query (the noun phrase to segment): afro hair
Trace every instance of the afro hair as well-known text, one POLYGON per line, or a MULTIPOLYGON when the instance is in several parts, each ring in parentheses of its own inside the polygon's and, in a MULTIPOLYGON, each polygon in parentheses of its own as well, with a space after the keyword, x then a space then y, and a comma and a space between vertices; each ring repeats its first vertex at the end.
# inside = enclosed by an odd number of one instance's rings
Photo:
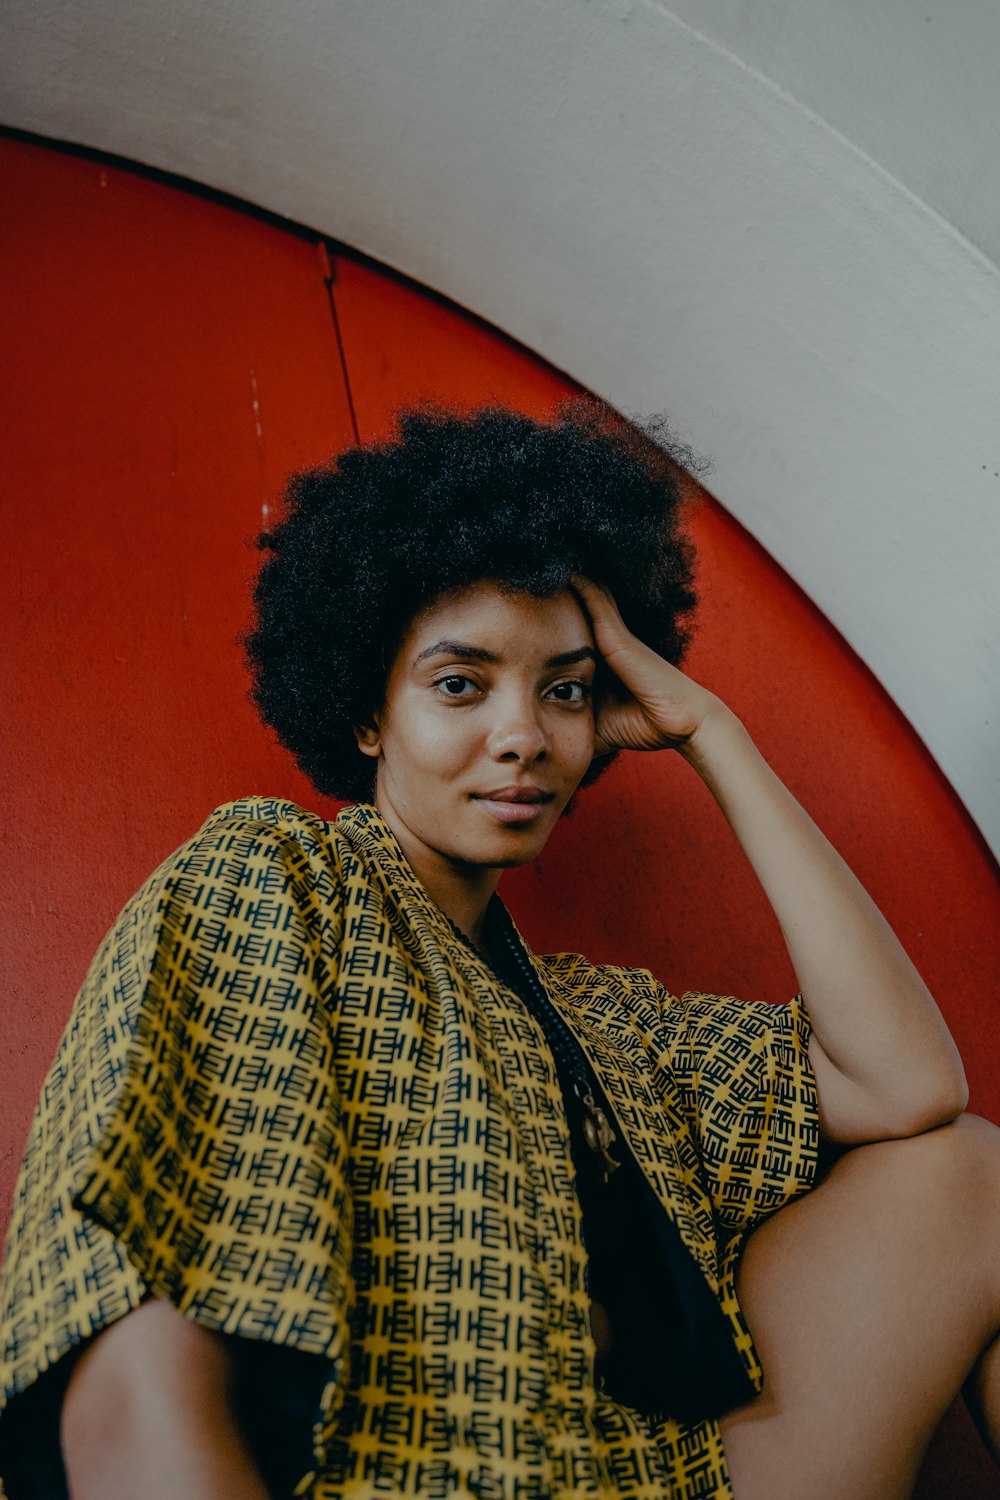
MULTIPOLYGON (((546 422, 494 405, 468 414, 427 404, 399 412, 392 440, 351 447, 324 466, 293 475, 287 484, 285 517, 257 543, 266 554, 254 590, 255 618, 244 639, 255 705, 320 793, 349 801, 372 797, 373 763, 359 752, 353 729, 381 703, 394 653, 415 613, 445 593, 488 579, 512 591, 548 597, 581 575, 610 588, 631 631, 676 665, 684 653, 695 596, 692 587, 693 549, 680 528, 684 478, 698 466, 690 452, 670 440, 662 419, 632 424, 591 397, 564 402, 546 422)), ((584 781, 591 781, 609 761, 595 761, 584 781)))

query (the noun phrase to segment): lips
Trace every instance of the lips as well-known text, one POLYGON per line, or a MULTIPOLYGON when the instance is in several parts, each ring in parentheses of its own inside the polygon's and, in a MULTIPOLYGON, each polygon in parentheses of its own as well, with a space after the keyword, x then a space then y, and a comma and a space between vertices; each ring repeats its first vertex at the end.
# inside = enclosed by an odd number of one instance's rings
POLYGON ((497 822, 506 826, 528 825, 540 817, 547 804, 553 800, 555 794, 536 787, 520 786, 509 786, 484 794, 477 794, 475 799, 497 822))
POLYGON ((554 794, 538 788, 530 787, 509 786, 498 790, 489 792, 481 795, 481 800, 514 804, 543 803, 551 800, 554 794))

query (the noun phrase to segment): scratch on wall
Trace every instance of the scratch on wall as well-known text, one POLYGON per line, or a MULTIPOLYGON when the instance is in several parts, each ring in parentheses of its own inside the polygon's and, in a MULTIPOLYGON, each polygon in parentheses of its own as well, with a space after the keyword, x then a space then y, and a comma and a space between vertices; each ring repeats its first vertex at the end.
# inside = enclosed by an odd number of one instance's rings
MULTIPOLYGON (((249 373, 251 393, 251 405, 257 449, 258 459, 262 482, 264 475, 264 449, 259 396, 255 370, 250 368, 249 373)), ((262 522, 266 526, 269 514, 269 506, 266 499, 261 502, 261 512, 262 522)))

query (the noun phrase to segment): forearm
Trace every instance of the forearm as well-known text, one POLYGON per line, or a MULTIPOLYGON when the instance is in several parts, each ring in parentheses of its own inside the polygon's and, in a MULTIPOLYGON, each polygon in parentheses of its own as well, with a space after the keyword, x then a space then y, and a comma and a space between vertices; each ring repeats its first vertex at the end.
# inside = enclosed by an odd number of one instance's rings
POLYGON ((709 712, 682 752, 712 792, 747 855, 778 918, 823 1053, 842 1075, 874 1102, 869 1116, 902 1133, 958 1111, 964 1104, 964 1074, 958 1052, 934 1000, 882 915, 851 871, 763 759, 737 718, 720 703, 709 712))
POLYGON ((851 872, 761 757, 741 724, 719 699, 669 664, 629 631, 608 592, 583 579, 574 584, 592 619, 596 642, 610 674, 594 727, 597 753, 620 747, 642 750, 677 749, 705 781, 734 830, 777 915, 814 1025, 810 1049, 819 1094, 821 1126, 832 1139, 849 1142, 915 1133, 955 1117, 967 1098, 962 1063, 939 1010, 894 935, 851 872))

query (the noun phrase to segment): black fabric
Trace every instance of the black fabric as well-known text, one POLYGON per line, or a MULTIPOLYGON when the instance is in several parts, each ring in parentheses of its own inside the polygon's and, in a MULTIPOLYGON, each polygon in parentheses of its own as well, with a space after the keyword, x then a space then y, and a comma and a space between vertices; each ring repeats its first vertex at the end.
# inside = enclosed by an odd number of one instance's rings
POLYGON ((234 1394, 239 1425, 273 1500, 290 1500, 301 1476, 313 1467, 312 1429, 320 1416, 320 1399, 329 1374, 329 1364, 321 1356, 288 1347, 242 1338, 231 1339, 236 1378, 234 1394))
POLYGON ((615 1128, 614 1114, 578 1041, 553 1007, 501 901, 496 897, 489 910, 486 938, 493 966, 502 982, 519 995, 540 1024, 551 1049, 566 1107, 589 1265, 589 1293, 608 1312, 612 1331, 611 1348, 596 1370, 608 1395, 647 1416, 670 1416, 690 1423, 720 1414, 757 1394, 733 1342, 731 1329, 715 1295, 618 1131, 609 1153, 621 1165, 605 1180, 600 1161, 584 1140, 581 1092, 589 1092, 615 1128))
POLYGON ((64 1466, 60 1441, 60 1417, 62 1402, 75 1359, 72 1354, 42 1373, 36 1381, 12 1400, 11 1410, 17 1417, 8 1419, 6 1436, 0 1451, 4 1488, 1 1492, 25 1500, 68 1500, 68 1484, 64 1466))

